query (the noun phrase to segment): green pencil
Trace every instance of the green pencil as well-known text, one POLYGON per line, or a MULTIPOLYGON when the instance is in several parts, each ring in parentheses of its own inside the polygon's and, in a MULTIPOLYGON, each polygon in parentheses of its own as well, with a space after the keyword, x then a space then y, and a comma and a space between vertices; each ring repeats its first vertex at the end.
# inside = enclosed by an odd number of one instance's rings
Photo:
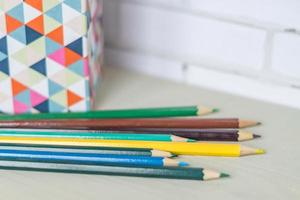
POLYGON ((174 179, 197 180, 208 180, 217 179, 230 176, 227 174, 218 172, 202 168, 193 168, 171 167, 131 167, 109 166, 81 165, 75 164, 46 163, 40 162, 28 162, 12 161, 0 160, 0 169, 11 170, 20 170, 31 171, 50 172, 71 173, 90 174, 107 175, 128 176, 141 177, 164 178, 174 179))
POLYGON ((90 139, 113 140, 126 140, 149 141, 153 141, 176 142, 194 142, 195 140, 185 138, 169 134, 142 134, 136 133, 138 134, 130 133, 127 134, 110 132, 102 133, 94 133, 72 132, 66 132, 44 131, 40 131, 32 132, 17 130, 0 130, 0 137, 2 136, 17 137, 42 137, 65 138, 71 138, 90 139))
POLYGON ((84 112, 60 113, 48 113, 30 114, 8 115, 0 115, 0 120, 22 120, 43 119, 85 119, 118 118, 149 118, 168 117, 172 117, 195 116, 199 116, 219 111, 217 109, 213 109, 202 106, 183 106, 181 107, 172 107, 150 108, 131 109, 111 110, 104 110, 84 112))

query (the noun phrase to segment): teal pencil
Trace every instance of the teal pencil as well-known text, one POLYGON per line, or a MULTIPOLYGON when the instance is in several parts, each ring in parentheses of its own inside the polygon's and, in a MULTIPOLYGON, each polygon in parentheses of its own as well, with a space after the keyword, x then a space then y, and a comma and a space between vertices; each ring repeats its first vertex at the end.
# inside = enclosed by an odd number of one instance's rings
POLYGON ((169 152, 146 148, 133 148, 111 147, 105 147, 97 146, 99 147, 85 146, 76 146, 54 145, 32 144, 21 144, 15 143, 7 144, 3 143, 5 144, 0 144, 0 148, 2 149, 25 150, 48 151, 54 151, 59 152, 63 151, 67 152, 88 153, 94 153, 106 155, 123 155, 134 156, 155 157, 168 157, 170 158, 177 157, 176 155, 169 152))
POLYGON ((201 168, 194 168, 172 167, 133 167, 111 166, 102 166, 88 165, 68 164, 52 163, 30 162, 10 161, 0 160, 0 169, 7 170, 19 170, 28 171, 49 172, 72 173, 100 175, 128 176, 133 177, 140 177, 165 178, 174 179, 197 180, 208 180, 217 179, 230 176, 227 174, 218 172, 207 169, 201 168))
POLYGON ((196 140, 194 140, 185 138, 169 134, 148 134, 130 133, 126 134, 122 133, 109 132, 103 133, 84 133, 79 131, 77 132, 71 132, 40 131, 31 132, 18 130, 0 130, 0 137, 2 136, 17 137, 43 137, 66 138, 71 138, 90 139, 113 140, 129 140, 146 141, 150 141, 181 142, 192 142, 196 140))

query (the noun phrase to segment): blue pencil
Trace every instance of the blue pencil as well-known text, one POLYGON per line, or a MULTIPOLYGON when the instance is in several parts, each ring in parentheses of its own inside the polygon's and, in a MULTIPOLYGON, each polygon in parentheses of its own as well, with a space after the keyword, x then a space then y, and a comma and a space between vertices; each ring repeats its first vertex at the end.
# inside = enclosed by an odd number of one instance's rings
POLYGON ((94 165, 99 165, 122 166, 132 166, 153 167, 176 166, 187 166, 187 163, 174 160, 168 158, 160 157, 151 157, 137 156, 115 155, 106 155, 94 153, 80 153, 66 152, 44 151, 38 151, 18 150, 0 149, 0 160, 28 161, 33 162, 41 162, 62 163, 71 164, 94 165))

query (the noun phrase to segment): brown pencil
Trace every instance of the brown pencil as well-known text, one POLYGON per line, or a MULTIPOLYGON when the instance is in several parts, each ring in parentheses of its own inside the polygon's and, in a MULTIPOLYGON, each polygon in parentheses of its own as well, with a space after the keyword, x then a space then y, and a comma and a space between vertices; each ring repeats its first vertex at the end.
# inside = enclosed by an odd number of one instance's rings
POLYGON ((166 119, 103 119, 81 120, 76 119, 68 120, 32 120, 10 121, 0 121, 0 128, 36 128, 43 129, 47 128, 52 129, 52 128, 67 129, 98 129, 105 128, 116 129, 132 127, 141 128, 208 128, 243 128, 257 125, 261 124, 259 122, 248 120, 243 120, 235 118, 221 119, 202 119, 196 118, 182 119, 178 119, 168 118, 166 119))

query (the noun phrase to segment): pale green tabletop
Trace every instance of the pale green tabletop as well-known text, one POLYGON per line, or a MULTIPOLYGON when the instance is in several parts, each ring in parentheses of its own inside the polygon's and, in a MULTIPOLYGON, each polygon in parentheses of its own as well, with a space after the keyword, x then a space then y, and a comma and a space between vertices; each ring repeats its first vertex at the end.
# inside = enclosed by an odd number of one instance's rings
POLYGON ((11 171, 0 170, 0 191, 2 199, 8 200, 12 199, 33 200, 51 200, 55 199, 72 200, 78 199, 82 200, 97 199, 108 200, 112 199, 129 200, 168 200, 225 199, 236 200, 245 199, 254 200, 265 199, 280 200, 284 199, 293 200, 300 200, 300 111, 285 107, 229 95, 158 79, 130 72, 112 69, 105 69, 105 77, 102 85, 99 89, 97 100, 97 108, 103 109, 160 106, 202 104, 221 108, 221 112, 209 117, 237 117, 260 120, 264 124, 252 130, 264 137, 260 139, 243 143, 249 146, 266 148, 267 155, 236 158, 200 157, 182 157, 182 160, 190 162, 194 166, 200 166, 223 171, 232 174, 230 178, 214 181, 205 182, 159 179, 136 178, 103 176, 46 173, 11 171))

